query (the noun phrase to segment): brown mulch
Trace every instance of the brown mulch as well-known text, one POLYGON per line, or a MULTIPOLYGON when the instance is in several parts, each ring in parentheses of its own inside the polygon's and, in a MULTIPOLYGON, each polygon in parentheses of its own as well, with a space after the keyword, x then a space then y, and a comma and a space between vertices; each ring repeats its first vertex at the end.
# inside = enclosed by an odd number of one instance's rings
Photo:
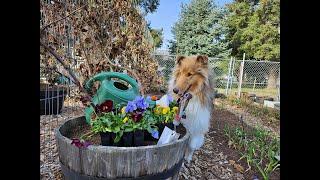
MULTIPOLYGON (((245 171, 248 167, 244 159, 238 162, 238 160, 241 156, 238 151, 228 147, 228 140, 224 134, 223 128, 226 124, 230 126, 240 126, 241 123, 236 115, 226 110, 220 109, 216 109, 213 113, 211 123, 211 127, 209 132, 206 136, 205 145, 198 151, 196 151, 193 157, 193 160, 190 165, 184 165, 181 170, 180 175, 181 179, 254 179, 255 175, 258 179, 262 179, 257 170, 253 169, 246 172, 241 173, 240 171, 245 171)), ((271 174, 270 179, 275 180, 280 179, 280 169, 271 174)), ((249 129, 251 127, 244 126, 249 129)))
MULTIPOLYGON (((199 150, 194 153, 193 159, 190 164, 184 163, 179 174, 181 179, 225 179, 253 179, 254 175, 258 177, 258 179, 262 179, 258 172, 254 169, 243 173, 239 171, 245 170, 249 167, 246 164, 245 160, 238 161, 240 154, 238 151, 228 147, 228 139, 225 137, 223 129, 225 124, 232 126, 238 126, 241 124, 238 118, 238 115, 227 110, 219 108, 215 108, 212 117, 210 130, 206 137, 204 146, 199 150)), ((84 112, 80 110, 66 110, 66 107, 62 114, 54 117, 50 116, 41 116, 40 119, 41 119, 40 123, 41 127, 40 132, 41 146, 40 148, 41 152, 40 169, 41 179, 64 179, 60 169, 56 145, 55 146, 54 129, 63 123, 66 119, 80 115, 84 112)), ((275 180, 280 179, 280 169, 272 173, 270 179, 275 180)))
POLYGON ((40 116, 40 175, 41 179, 50 180, 62 179, 62 174, 60 168, 58 154, 54 134, 54 130, 58 127, 64 122, 68 119, 82 115, 83 115, 83 107, 79 106, 72 106, 65 102, 64 108, 62 109, 62 113, 58 115, 44 115, 40 116))

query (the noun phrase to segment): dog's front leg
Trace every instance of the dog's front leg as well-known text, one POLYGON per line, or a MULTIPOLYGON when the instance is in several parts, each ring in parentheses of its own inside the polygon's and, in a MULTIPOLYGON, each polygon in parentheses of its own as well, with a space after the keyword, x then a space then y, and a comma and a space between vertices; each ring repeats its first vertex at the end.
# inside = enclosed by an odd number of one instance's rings
POLYGON ((194 151, 200 149, 201 147, 204 143, 204 135, 202 134, 192 135, 191 133, 190 139, 188 145, 187 151, 185 155, 185 160, 189 163, 191 162, 194 151))

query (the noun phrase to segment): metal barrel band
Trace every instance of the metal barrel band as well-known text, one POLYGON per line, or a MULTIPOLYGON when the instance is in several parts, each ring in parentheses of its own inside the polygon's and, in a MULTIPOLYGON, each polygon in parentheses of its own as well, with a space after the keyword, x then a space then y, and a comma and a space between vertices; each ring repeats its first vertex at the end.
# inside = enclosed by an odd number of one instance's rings
MULTIPOLYGON (((183 158, 171 168, 160 173, 149 175, 142 176, 134 178, 135 177, 129 178, 116 178, 119 180, 153 180, 158 179, 163 180, 172 177, 177 173, 178 173, 182 165, 183 159, 183 158)), ((60 165, 63 173, 66 179, 83 180, 108 180, 108 178, 98 177, 90 176, 78 173, 73 170, 71 170, 60 162, 60 165)))

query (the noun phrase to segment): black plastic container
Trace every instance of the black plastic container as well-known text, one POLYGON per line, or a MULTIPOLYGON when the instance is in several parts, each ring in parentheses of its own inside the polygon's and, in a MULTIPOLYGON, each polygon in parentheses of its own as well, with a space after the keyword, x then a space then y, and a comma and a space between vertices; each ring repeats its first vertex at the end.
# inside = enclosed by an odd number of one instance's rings
POLYGON ((158 141, 158 139, 157 139, 153 137, 152 137, 151 133, 149 133, 146 129, 144 132, 144 140, 147 141, 158 141))
POLYGON ((61 113, 61 110, 63 106, 64 101, 68 92, 66 87, 54 86, 49 86, 45 84, 40 84, 40 115, 50 115, 54 114, 56 115, 61 113))
POLYGON ((133 145, 133 132, 125 132, 124 134, 123 132, 122 141, 122 145, 125 147, 132 147, 133 145))
POLYGON ((111 144, 112 142, 111 146, 117 146, 118 147, 122 145, 121 142, 122 136, 121 139, 116 143, 114 143, 114 139, 116 138, 116 134, 115 133, 111 133, 111 144))
POLYGON ((100 132, 101 144, 103 146, 110 146, 114 143, 113 142, 111 138, 111 134, 112 134, 114 133, 107 132, 103 133, 105 132, 100 132))
POLYGON ((136 130, 138 131, 134 131, 133 134, 133 146, 143 146, 144 144, 144 131, 142 130, 136 130))

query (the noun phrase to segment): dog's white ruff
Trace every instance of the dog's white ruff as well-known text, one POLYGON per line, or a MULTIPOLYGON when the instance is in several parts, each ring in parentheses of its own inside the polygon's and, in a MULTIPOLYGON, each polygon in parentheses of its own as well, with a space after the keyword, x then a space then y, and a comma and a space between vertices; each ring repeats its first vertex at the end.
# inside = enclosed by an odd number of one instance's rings
POLYGON ((201 147, 204 143, 204 135, 209 131, 210 121, 210 110, 206 107, 201 106, 200 99, 196 96, 192 96, 194 97, 190 100, 185 112, 186 114, 186 119, 182 119, 181 122, 190 134, 190 137, 188 145, 189 150, 188 148, 185 159, 189 162, 190 162, 194 151, 200 149, 201 147))

